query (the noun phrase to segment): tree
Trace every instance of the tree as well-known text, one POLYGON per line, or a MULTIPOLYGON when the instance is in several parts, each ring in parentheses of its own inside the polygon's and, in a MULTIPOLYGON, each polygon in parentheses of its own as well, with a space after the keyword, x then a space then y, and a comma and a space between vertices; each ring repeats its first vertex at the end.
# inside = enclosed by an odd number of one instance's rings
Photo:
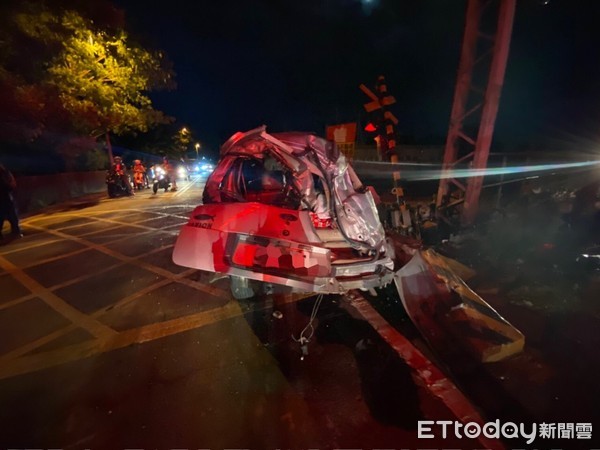
MULTIPOLYGON (((22 72, 39 74, 38 79, 28 79, 23 85, 43 86, 42 91, 50 96, 54 94, 62 109, 67 113, 72 130, 94 138, 105 136, 109 154, 112 160, 110 133, 119 134, 130 132, 144 132, 154 125, 168 122, 173 120, 154 108, 148 94, 150 90, 175 87, 174 73, 163 52, 151 52, 132 42, 125 31, 118 27, 101 27, 91 20, 72 10, 55 13, 41 6, 29 4, 13 15, 15 25, 21 35, 10 41, 28 39, 39 49, 44 70, 39 70, 39 62, 36 69, 22 72)), ((27 117, 32 123, 31 128, 35 131, 35 120, 42 114, 34 109, 27 117)), ((14 91, 40 95, 35 89, 27 91, 22 89, 14 91)), ((9 62, 10 52, 6 52, 7 56, 0 63, 9 62)), ((23 59, 24 55, 17 56, 14 60, 23 59)), ((42 121, 52 117, 41 117, 42 121)))
POLYGON ((71 32, 70 38, 64 41, 62 51, 52 62, 48 70, 50 83, 58 88, 61 100, 65 108, 71 112, 78 128, 94 136, 105 134, 111 159, 110 132, 120 134, 127 131, 145 131, 152 125, 170 121, 163 113, 152 108, 152 102, 146 93, 151 89, 161 87, 169 87, 173 85, 173 72, 162 64, 162 53, 152 53, 129 42, 126 32, 122 31, 113 34, 103 31, 93 29, 92 25, 75 12, 70 11, 62 14, 61 25, 71 32))
POLYGON ((186 127, 182 127, 174 134, 173 139, 173 148, 175 156, 179 157, 179 158, 184 156, 190 145, 192 140, 192 134, 190 130, 186 127))
POLYGON ((193 148, 191 144, 195 137, 189 127, 185 127, 177 123, 172 122, 167 124, 160 124, 153 127, 146 133, 135 136, 131 135, 125 135, 118 138, 119 145, 126 147, 135 147, 140 151, 145 153, 171 157, 169 158, 179 159, 186 156, 186 152, 190 151, 193 148))

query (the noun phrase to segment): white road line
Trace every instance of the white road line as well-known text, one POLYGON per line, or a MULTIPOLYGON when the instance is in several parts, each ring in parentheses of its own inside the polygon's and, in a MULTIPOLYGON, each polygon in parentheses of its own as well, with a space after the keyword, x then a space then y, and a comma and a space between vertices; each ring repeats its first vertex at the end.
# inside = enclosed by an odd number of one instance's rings
POLYGON ((178 189, 174 196, 178 196, 186 192, 191 188, 194 186, 192 181, 190 181, 186 186, 181 189, 178 189))

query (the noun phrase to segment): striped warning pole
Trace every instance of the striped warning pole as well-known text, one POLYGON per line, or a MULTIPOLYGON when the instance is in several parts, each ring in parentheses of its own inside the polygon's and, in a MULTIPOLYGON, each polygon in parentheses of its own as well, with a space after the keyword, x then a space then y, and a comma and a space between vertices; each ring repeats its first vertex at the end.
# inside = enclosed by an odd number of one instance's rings
MULTIPOLYGON (((395 103, 395 98, 388 93, 384 76, 379 76, 376 85, 376 92, 372 92, 368 87, 362 84, 358 87, 372 100, 364 105, 365 110, 369 113, 378 111, 379 120, 377 121, 378 134, 377 145, 381 150, 383 159, 389 161, 393 164, 398 164, 399 162, 396 152, 396 142, 394 126, 398 124, 398 120, 394 115, 387 107, 395 103)), ((408 229, 412 226, 410 212, 406 206, 404 199, 404 193, 400 184, 401 174, 398 166, 393 173, 393 185, 392 194, 395 195, 398 208, 392 211, 392 226, 395 228, 401 228, 408 229)))
POLYGON ((387 110, 385 98, 388 96, 387 86, 384 76, 379 76, 376 85, 379 100, 383 113, 383 127, 385 134, 386 145, 385 150, 386 156, 393 162, 393 158, 397 158, 395 151, 396 144, 395 137, 394 124, 391 118, 391 113, 387 110))
MULTIPOLYGON (((396 165, 399 161, 396 152, 396 143, 394 125, 391 112, 387 110, 386 99, 388 96, 387 86, 384 75, 380 75, 377 80, 376 89, 383 114, 381 138, 383 136, 383 144, 382 148, 385 153, 386 159, 396 165)), ((404 194, 400 184, 401 175, 399 170, 393 171, 394 187, 393 192, 397 199, 398 204, 403 203, 404 194)))
MULTIPOLYGON (((390 103, 386 99, 390 98, 384 76, 380 75, 376 83, 377 93, 383 114, 382 127, 385 134, 383 137, 384 144, 382 147, 386 154, 386 158, 393 164, 398 164, 399 160, 396 151, 396 141, 394 125, 398 121, 386 107, 390 103)), ((404 199, 404 192, 401 183, 401 173, 398 167, 393 173, 393 187, 392 192, 395 196, 398 209, 391 213, 396 216, 393 220, 394 227, 400 226, 407 229, 412 225, 411 218, 404 199)))
MULTIPOLYGON (((388 323, 362 295, 360 291, 354 290, 345 295, 349 306, 362 316, 384 340, 406 363, 413 371, 416 376, 422 381, 429 392, 443 402, 444 404, 463 425, 475 423, 481 427, 485 424, 484 420, 477 409, 452 381, 444 375, 442 371, 405 337, 388 323)), ((482 433, 477 439, 486 450, 506 450, 505 446, 500 440, 486 437, 482 433)))

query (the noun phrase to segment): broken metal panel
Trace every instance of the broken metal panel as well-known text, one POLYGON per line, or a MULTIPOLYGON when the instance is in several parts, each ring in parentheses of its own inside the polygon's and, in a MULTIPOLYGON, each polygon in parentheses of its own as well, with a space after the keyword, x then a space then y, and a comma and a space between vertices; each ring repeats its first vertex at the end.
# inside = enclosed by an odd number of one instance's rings
POLYGON ((456 341, 463 345, 482 362, 492 362, 501 360, 518 353, 523 350, 525 340, 523 335, 466 285, 462 279, 456 275, 447 263, 445 258, 431 250, 417 251, 409 263, 396 272, 395 282, 404 306, 411 319, 433 348, 447 345, 447 336, 451 335, 456 341))
POLYGON ((329 175, 333 175, 338 161, 341 155, 336 145, 332 142, 311 134, 294 132, 287 133, 275 133, 272 135, 281 142, 285 143, 287 147, 291 149, 294 156, 298 158, 307 159, 317 166, 318 170, 330 181, 329 175))
POLYGON ((470 268, 454 259, 446 257, 440 254, 436 254, 438 258, 442 259, 445 264, 449 267, 451 271, 464 281, 467 281, 471 279, 476 276, 476 271, 470 268))
POLYGON ((335 177, 334 182, 335 203, 336 215, 338 219, 338 224, 348 238, 359 243, 366 243, 377 253, 382 250, 385 244, 385 234, 379 219, 375 203, 370 191, 360 192, 355 191, 350 175, 347 171, 343 171, 342 173, 335 177))
POLYGON ((316 157, 323 178, 327 181, 330 191, 334 191, 333 202, 338 221, 338 225, 346 237, 356 246, 363 247, 363 243, 369 246, 370 250, 381 251, 385 243, 385 235, 379 219, 374 200, 371 193, 365 189, 352 168, 347 162, 344 155, 340 153, 335 144, 317 136, 298 133, 282 133, 273 135, 290 146, 298 157, 307 157, 308 150, 316 157))

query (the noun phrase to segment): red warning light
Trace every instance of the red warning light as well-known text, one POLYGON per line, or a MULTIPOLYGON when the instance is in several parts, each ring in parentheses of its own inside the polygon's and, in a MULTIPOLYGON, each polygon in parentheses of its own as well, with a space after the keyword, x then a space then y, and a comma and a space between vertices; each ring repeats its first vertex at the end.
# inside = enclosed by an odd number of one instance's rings
POLYGON ((373 124, 369 122, 364 128, 365 131, 370 132, 375 132, 377 129, 373 124))

